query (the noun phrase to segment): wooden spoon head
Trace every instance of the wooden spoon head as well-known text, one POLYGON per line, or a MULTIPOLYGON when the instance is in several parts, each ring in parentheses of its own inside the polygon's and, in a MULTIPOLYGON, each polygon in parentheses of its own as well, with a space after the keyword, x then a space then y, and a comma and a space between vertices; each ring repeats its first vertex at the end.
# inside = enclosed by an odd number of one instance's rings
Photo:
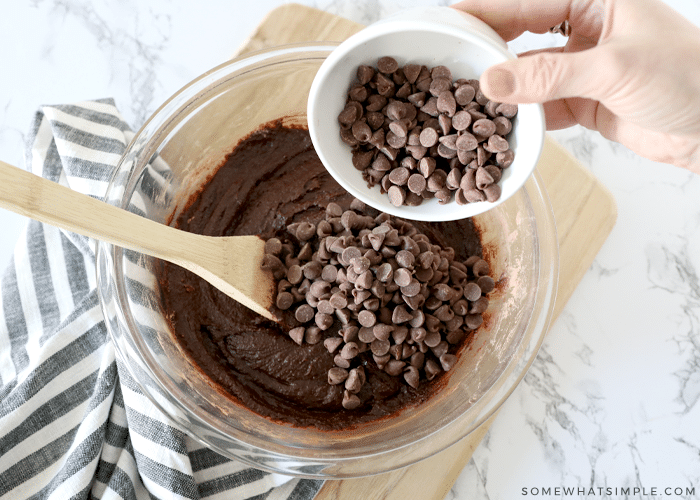
POLYGON ((220 258, 211 260, 198 274, 222 291, 250 309, 268 319, 279 322, 279 318, 272 313, 276 294, 276 284, 271 271, 263 269, 261 265, 263 260, 265 241, 257 235, 249 236, 219 237, 215 238, 221 246, 222 251, 217 253, 220 258))

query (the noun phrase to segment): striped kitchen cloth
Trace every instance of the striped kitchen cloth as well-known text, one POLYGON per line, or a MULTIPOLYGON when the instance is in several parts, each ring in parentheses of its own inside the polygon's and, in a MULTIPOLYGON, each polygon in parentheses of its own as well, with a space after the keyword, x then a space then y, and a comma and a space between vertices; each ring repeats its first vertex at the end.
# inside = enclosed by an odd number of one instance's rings
MULTIPOLYGON (((259 471, 213 452, 169 424, 169 419, 146 398, 128 371, 117 361, 96 294, 94 241, 33 221, 29 221, 0 283, 0 500, 47 499, 241 499, 286 499, 307 500, 314 497, 323 481, 289 478, 259 471)), ((26 167, 34 173, 84 193, 102 198, 113 170, 133 135, 110 98, 67 105, 42 107, 37 113, 27 141, 26 167)))

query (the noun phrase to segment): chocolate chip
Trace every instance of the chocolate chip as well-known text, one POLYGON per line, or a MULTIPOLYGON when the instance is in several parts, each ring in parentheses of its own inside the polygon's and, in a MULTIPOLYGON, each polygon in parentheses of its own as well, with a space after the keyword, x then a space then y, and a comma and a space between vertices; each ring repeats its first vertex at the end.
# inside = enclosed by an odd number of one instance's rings
POLYGON ((428 347, 435 347, 441 342, 442 338, 441 334, 438 332, 429 332, 431 333, 427 333, 423 341, 428 347))
POLYGON ((482 291, 477 283, 472 282, 468 283, 464 286, 463 294, 466 299, 473 302, 477 300, 481 297, 482 291))
POLYGON ((334 364, 340 368, 349 369, 351 365, 350 360, 343 358, 340 354, 336 354, 334 357, 334 364))
POLYGON ((407 184, 408 189, 413 193, 420 194, 424 192, 426 188, 427 182, 424 176, 420 174, 416 173, 411 175, 408 179, 407 184))
POLYGON ((310 286, 309 292, 316 298, 320 298, 330 293, 331 287, 330 283, 320 279, 313 282, 310 286))
POLYGON ((440 114, 438 117, 438 122, 440 130, 444 136, 450 134, 452 130, 452 120, 451 115, 449 116, 445 114, 440 114))
MULTIPOLYGON (((341 128, 340 133, 341 140, 346 144, 352 147, 358 146, 359 142, 355 138, 350 129, 341 128)), ((355 163, 355 156, 353 153, 353 163, 355 163)), ((357 169, 362 170, 364 167, 357 169)), ((358 156, 358 164, 360 163, 358 156)))
POLYGON ((419 372, 417 367, 412 365, 408 367, 404 373, 404 378, 407 384, 417 390, 419 383, 419 372))
POLYGON ((328 301, 331 306, 335 309, 342 309, 346 307, 348 303, 347 298, 342 292, 333 293, 328 301))
POLYGON ((307 304, 302 304, 296 309, 295 314, 295 318, 301 323, 305 323, 311 321, 314 317, 314 311, 312 307, 307 304))
POLYGON ((354 258, 358 258, 362 257, 362 253, 360 249, 354 246, 350 246, 342 249, 342 258, 346 263, 350 263, 354 258))
POLYGON ((389 179, 392 183, 396 185, 401 186, 405 185, 409 178, 410 174, 409 170, 404 167, 399 167, 392 170, 389 174, 389 179))
POLYGON ((409 329, 409 335, 413 342, 423 342, 428 334, 428 331, 423 327, 413 327, 409 329))
POLYGON ((446 187, 452 190, 457 190, 460 186, 461 181, 462 177, 461 171, 457 168, 453 168, 449 173, 446 179, 446 187))
POLYGON ((496 130, 494 130, 494 134, 489 137, 487 144, 490 152, 498 153, 499 152, 503 152, 509 149, 509 144, 507 140, 501 136, 496 134, 496 130))
POLYGON ((377 269, 377 279, 384 283, 388 283, 393 281, 394 277, 394 270, 388 262, 384 262, 386 263, 380 265, 377 269))
POLYGON ((345 381, 345 388, 349 393, 355 394, 359 392, 364 382, 363 380, 363 376, 360 374, 361 368, 355 368, 351 369, 347 378, 345 381))
POLYGON ((451 193, 449 189, 440 189, 435 192, 435 198, 437 198, 438 199, 440 204, 445 204, 449 202, 451 198, 451 193))
POLYGON ((403 369, 407 364, 403 361, 398 360, 394 359, 389 360, 384 369, 389 375, 396 376, 400 375, 403 371, 403 369))
POLYGON ((355 358, 359 353, 359 349, 358 345, 354 342, 348 342, 341 348, 340 355, 343 359, 348 360, 355 358))
POLYGON ((357 395, 353 394, 346 390, 345 389, 343 396, 342 405, 345 409, 349 410, 353 410, 357 408, 361 405, 361 401, 357 395))
POLYGON ((394 310, 392 316, 392 322, 395 324, 401 324, 407 322, 413 318, 412 314, 407 311, 403 306, 397 306, 394 310))
POLYGON ((371 292, 366 289, 354 288, 351 292, 354 298, 354 304, 361 304, 371 296, 371 292))
POLYGON ((419 109, 424 113, 432 117, 438 117, 439 113, 437 106, 437 97, 433 96, 433 97, 428 98, 424 106, 419 109))
POLYGON ((408 296, 408 298, 417 296, 421 290, 421 286, 419 281, 413 278, 409 283, 409 284, 400 288, 402 295, 403 293, 404 299, 408 296))
POLYGON ((491 292, 495 287, 495 282, 492 277, 485 275, 481 275, 477 280, 477 284, 481 290, 482 293, 487 294, 491 292))
POLYGON ((485 312, 489 305, 489 301, 487 297, 481 297, 471 305, 469 312, 471 314, 475 314, 480 315, 485 312))
POLYGON ((511 120, 503 116, 498 116, 492 119, 493 122, 496 126, 496 131, 495 133, 501 136, 505 136, 511 132, 512 128, 512 124, 511 120))
POLYGON ((330 354, 334 353, 343 342, 343 339, 340 337, 329 337, 324 340, 324 345, 330 354))
POLYGON ((467 104, 473 100, 476 94, 476 90, 470 85, 466 84, 460 86, 455 90, 454 94, 456 102, 461 106, 463 106, 467 104))
POLYGON ((389 74, 393 73, 398 70, 399 66, 395 58, 388 56, 384 56, 379 58, 377 62, 377 69, 381 72, 385 74, 389 74))
POLYGON ((351 130, 353 135, 355 139, 361 143, 365 143, 369 141, 372 136, 372 130, 370 126, 366 122, 362 121, 355 121, 352 125, 351 130))
POLYGON ((357 77, 360 84, 364 85, 370 82, 375 74, 375 69, 368 65, 360 65, 357 69, 357 77))
POLYGON ((449 345, 447 341, 441 341, 437 346, 430 348, 431 352, 438 358, 442 356, 444 354, 449 350, 449 345))
POLYGON ((431 147, 437 144, 439 137, 438 133, 435 129, 431 128, 426 128, 421 131, 419 137, 420 145, 427 148, 431 147))
POLYGON ((415 353, 411 355, 409 362, 411 365, 419 369, 423 367, 425 360, 425 354, 421 352, 415 352, 415 353))
POLYGON ((368 289, 372 286, 373 280, 371 271, 367 270, 360 274, 355 282, 355 286, 362 289, 368 289))
POLYGON ((352 267, 355 273, 361 274, 369 269, 370 263, 369 259, 363 256, 355 257, 350 259, 349 263, 352 267))
POLYGON ((470 151, 476 149, 478 145, 478 141, 475 136, 468 132, 464 132, 458 136, 455 144, 458 150, 466 151, 470 151))
POLYGON ((301 269, 303 273, 304 277, 310 280, 314 280, 319 277, 320 277, 323 267, 321 263, 317 261, 311 261, 304 264, 301 269))
POLYGON ((370 348, 371 348, 372 353, 378 356, 382 356, 388 353, 391 345, 390 341, 386 339, 382 340, 383 339, 375 339, 371 344, 370 348))
POLYGON ((476 277, 487 275, 490 271, 490 267, 488 263, 483 259, 477 259, 472 265, 472 271, 476 277))
POLYGON ((358 84, 352 86, 348 92, 348 98, 352 100, 352 101, 361 102, 365 101, 369 96, 369 91, 364 85, 358 84))
POLYGON ((410 283, 412 276, 410 271, 404 268, 399 268, 394 271, 393 276, 394 281, 399 287, 406 286, 410 283))
POLYGON ((317 326, 311 326, 306 329, 304 336, 304 341, 308 344, 313 345, 318 343, 323 339, 322 329, 317 326))
POLYGON ((277 295, 276 304, 277 307, 282 310, 287 310, 292 306, 294 302, 294 298, 292 294, 288 292, 282 292, 277 295))
POLYGON ((472 132, 476 135, 484 137, 489 137, 494 134, 496 130, 496 126, 493 121, 487 118, 483 118, 475 121, 472 125, 472 132))
MULTIPOLYGON (((406 250, 401 250, 396 254, 395 258, 398 265, 403 268, 410 268, 414 265, 415 261, 415 256, 410 251, 406 250)), ((398 283, 400 287, 403 286, 398 283)), ((410 272, 409 275, 410 278, 410 272)))
POLYGON ((338 385, 344 382, 348 378, 349 374, 347 370, 336 366, 329 369, 327 376, 329 385, 338 385))
POLYGON ((496 108, 496 112, 508 118, 514 118, 518 111, 518 106, 514 104, 510 104, 502 103, 496 108))
POLYGON ((474 188, 475 189, 464 190, 463 192, 465 197, 468 202, 472 203, 477 202, 486 201, 486 197, 483 192, 478 189, 474 188))
POLYGON ((389 200, 393 205, 398 207, 403 205, 406 198, 405 191, 401 187, 397 186, 391 186, 388 191, 389 200))
POLYGON ((457 105, 454 95, 450 91, 451 84, 448 80, 449 87, 442 91, 438 95, 438 99, 436 104, 437 110, 441 113, 445 113, 446 115, 451 117, 455 114, 457 105))
POLYGON ((382 323, 375 324, 372 330, 373 338, 381 340, 388 340, 392 333, 395 329, 397 328, 391 325, 382 323))
POLYGON ((432 359, 426 359, 424 369, 426 377, 429 381, 434 379, 442 370, 439 364, 432 359))
POLYGON ((264 249, 265 253, 274 255, 279 256, 282 250, 282 242, 277 238, 270 238, 265 242, 264 249))
POLYGON ((388 98, 393 96, 395 91, 395 85, 393 81, 389 78, 383 74, 376 74, 376 89, 378 94, 388 98))
POLYGON ((479 167, 476 171, 475 178, 477 188, 482 190, 486 187, 494 183, 494 180, 490 173, 483 167, 479 167))
POLYGON ((376 323, 376 315, 372 311, 364 310, 358 314, 358 320, 361 325, 365 327, 373 327, 376 323))
POLYGON ((334 321, 330 314, 319 312, 315 314, 315 322, 318 327, 322 330, 326 330, 331 327, 334 321))
POLYGON ((392 345, 389 350, 389 354, 392 358, 396 360, 400 360, 403 350, 403 346, 401 345, 392 345))
POLYGON ((297 328, 293 328, 289 331, 289 335, 292 340, 299 345, 302 345, 304 337, 305 329, 304 327, 295 327, 297 328))
POLYGON ((423 177, 428 178, 432 175, 435 170, 436 166, 436 161, 433 157, 427 158, 427 157, 421 159, 418 164, 418 168, 423 177))
POLYGON ((513 163, 514 159, 514 152, 511 150, 507 150, 502 152, 498 152, 496 155, 496 163, 503 168, 507 168, 513 163))
POLYGON ((459 299, 451 306, 456 315, 463 316, 467 314, 469 310, 469 306, 468 302, 464 299, 459 299))
POLYGON ((417 64, 412 64, 410 63, 403 66, 403 71, 407 81, 412 84, 414 84, 419 75, 421 70, 421 66, 417 64))
POLYGON ((443 354, 439 359, 441 366, 444 371, 448 371, 452 369, 456 363, 457 359, 455 355, 451 354, 443 354))
POLYGON ((369 327, 361 327, 358 332, 358 338, 361 342, 366 343, 370 343, 375 340, 375 336, 373 332, 373 328, 369 327))
POLYGON ((468 329, 473 330, 477 328, 481 325, 483 321, 483 317, 479 314, 468 314, 464 316, 464 322, 468 329))
POLYGON ((452 118, 452 126, 455 130, 460 131, 466 130, 471 124, 472 120, 471 115, 465 111, 461 110, 456 112, 452 118))

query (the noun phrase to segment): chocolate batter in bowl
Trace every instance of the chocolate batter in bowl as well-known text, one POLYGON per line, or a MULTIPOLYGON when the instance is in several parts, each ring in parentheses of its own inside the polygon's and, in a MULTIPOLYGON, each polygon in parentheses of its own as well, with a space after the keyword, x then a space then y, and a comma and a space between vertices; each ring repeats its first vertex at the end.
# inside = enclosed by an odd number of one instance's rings
MULTIPOLYGON (((232 398, 225 387, 243 383, 240 375, 210 371, 208 377, 193 359, 193 351, 208 348, 173 330, 172 311, 164 302, 165 289, 184 277, 170 274, 163 288, 161 262, 102 243, 98 248, 98 285, 101 304, 119 356, 147 395, 173 422, 195 438, 223 454, 262 469, 301 476, 327 478, 353 477, 389 471, 435 454, 465 436, 495 412, 520 381, 536 355, 551 318, 557 274, 557 248, 551 208, 536 174, 513 199, 471 221, 459 221, 465 228, 474 225, 497 286, 491 295, 484 323, 468 345, 463 348, 456 366, 418 397, 403 403, 396 412, 391 406, 378 418, 350 418, 339 410, 331 425, 315 425, 302 411, 281 407, 285 420, 266 413, 257 402, 269 408, 270 394, 258 392, 249 398, 232 398)), ((265 124, 277 121, 285 127, 304 129, 307 91, 319 66, 332 46, 296 45, 260 52, 226 63, 195 80, 163 105, 138 133, 122 159, 108 191, 107 201, 163 223, 187 222, 182 216, 200 200, 196 195, 242 139, 265 124)), ((283 228, 290 207, 243 195, 250 191, 234 180, 220 187, 235 201, 222 211, 213 210, 209 221, 191 231, 219 231, 216 221, 237 220, 230 233, 250 234, 278 223, 283 228), (231 217, 241 206, 248 216, 231 217)), ((282 191, 303 193, 307 196, 342 198, 345 194, 302 162, 293 169, 305 175, 285 174, 281 179, 246 161, 251 176, 242 176, 259 193, 282 191)), ((265 359, 267 346, 252 342, 250 356, 265 359)), ((214 309, 227 323, 237 318, 225 305, 214 309)), ((178 312, 188 319, 191 311, 186 299, 178 300, 178 312)), ((318 356, 310 351, 307 364, 312 367, 318 356)))

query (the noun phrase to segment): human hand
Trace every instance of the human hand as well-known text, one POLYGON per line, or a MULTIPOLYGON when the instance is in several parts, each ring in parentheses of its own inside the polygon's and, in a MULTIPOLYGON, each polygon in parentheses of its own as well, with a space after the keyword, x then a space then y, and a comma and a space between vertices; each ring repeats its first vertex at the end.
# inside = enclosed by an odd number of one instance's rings
POLYGON ((517 0, 464 0, 452 6, 484 20, 508 42, 527 32, 542 33, 567 20, 572 30, 565 47, 523 53, 518 59, 491 67, 480 78, 482 92, 492 100, 509 103, 543 102, 548 129, 560 129, 576 124, 598 131, 606 138, 621 143, 638 154, 652 160, 673 164, 700 174, 700 29, 659 0, 540 0, 536 2, 517 0))

